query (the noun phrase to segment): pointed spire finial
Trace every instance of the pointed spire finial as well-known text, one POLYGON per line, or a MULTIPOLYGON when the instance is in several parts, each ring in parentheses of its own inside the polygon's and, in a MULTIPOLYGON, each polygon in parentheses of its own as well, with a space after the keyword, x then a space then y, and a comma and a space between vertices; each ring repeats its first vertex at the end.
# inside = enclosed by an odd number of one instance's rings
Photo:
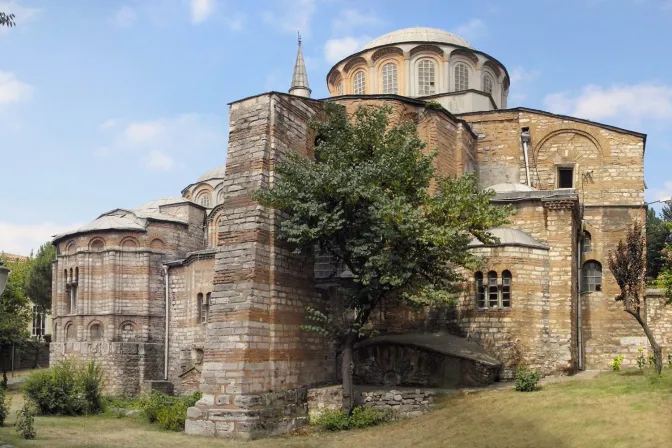
POLYGON ((298 46, 298 51, 291 86, 288 93, 298 96, 305 97, 310 97, 311 91, 309 87, 305 64, 302 52, 302 42, 300 30, 297 30, 298 46))

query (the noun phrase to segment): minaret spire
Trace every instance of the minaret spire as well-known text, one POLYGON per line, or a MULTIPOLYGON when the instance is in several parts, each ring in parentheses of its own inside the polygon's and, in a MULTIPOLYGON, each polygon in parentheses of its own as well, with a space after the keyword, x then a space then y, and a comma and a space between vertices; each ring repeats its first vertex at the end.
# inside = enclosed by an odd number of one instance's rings
POLYGON ((305 97, 310 97, 311 91, 309 87, 305 64, 302 52, 302 41, 300 31, 297 31, 298 43, 298 51, 291 86, 288 93, 298 96, 305 97))

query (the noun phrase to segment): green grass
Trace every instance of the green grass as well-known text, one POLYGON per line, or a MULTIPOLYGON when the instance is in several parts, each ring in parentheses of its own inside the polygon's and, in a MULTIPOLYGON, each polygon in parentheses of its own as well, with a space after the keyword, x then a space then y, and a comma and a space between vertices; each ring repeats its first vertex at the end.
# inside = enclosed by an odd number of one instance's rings
MULTIPOLYGON (((137 418, 115 418, 111 416, 81 417, 36 417, 37 440, 25 441, 17 437, 12 426, 15 419, 14 411, 4 428, 0 428, 0 439, 18 447, 89 448, 133 447, 162 448, 172 447, 189 448, 225 447, 268 448, 300 447, 309 448, 352 447, 473 447, 558 448, 579 447, 640 448, 672 446, 672 369, 665 369, 663 379, 653 380, 651 376, 629 371, 604 373, 594 380, 572 381, 547 385, 537 392, 519 393, 512 390, 494 391, 442 398, 439 409, 422 417, 383 425, 367 429, 332 433, 306 431, 302 434, 249 442, 226 441, 161 431, 137 418)), ((23 398, 13 393, 13 410, 21 406, 23 398)))

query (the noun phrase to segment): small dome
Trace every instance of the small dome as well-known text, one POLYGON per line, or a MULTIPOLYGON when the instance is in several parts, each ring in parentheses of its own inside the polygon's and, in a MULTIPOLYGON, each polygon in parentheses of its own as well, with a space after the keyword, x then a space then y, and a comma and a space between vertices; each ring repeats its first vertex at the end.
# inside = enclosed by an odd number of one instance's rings
POLYGON ((494 185, 485 188, 493 190, 497 193, 525 192, 536 191, 535 189, 529 186, 523 184, 517 183, 502 183, 494 185))
POLYGON ((190 201, 182 197, 166 197, 164 198, 156 199, 143 204, 136 209, 139 210, 151 210, 155 209, 157 210, 163 205, 169 205, 181 203, 190 202, 190 201))
POLYGON ((208 171, 198 178, 197 182, 205 182, 214 179, 225 179, 225 172, 226 164, 219 166, 208 171))
MULTIPOLYGON (((517 229, 502 227, 495 227, 487 231, 500 240, 498 244, 493 244, 493 246, 521 246, 544 249, 548 249, 547 245, 537 241, 527 233, 517 229)), ((484 244, 475 238, 467 245, 470 247, 475 247, 484 246, 484 244)))
POLYGON ((373 40, 363 47, 363 50, 385 45, 389 45, 406 42, 435 42, 465 47, 469 48, 473 48, 466 40, 449 32, 434 28, 420 27, 414 27, 412 28, 407 28, 388 33, 373 40))

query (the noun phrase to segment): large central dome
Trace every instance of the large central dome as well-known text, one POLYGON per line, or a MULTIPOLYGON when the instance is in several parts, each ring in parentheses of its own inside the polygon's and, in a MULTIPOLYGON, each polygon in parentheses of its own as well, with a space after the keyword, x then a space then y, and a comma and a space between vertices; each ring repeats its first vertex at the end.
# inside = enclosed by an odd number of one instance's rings
POLYGON ((466 40, 452 33, 439 29, 423 27, 412 27, 391 32, 375 39, 362 48, 365 50, 380 46, 408 42, 434 42, 466 47, 473 48, 466 40))

